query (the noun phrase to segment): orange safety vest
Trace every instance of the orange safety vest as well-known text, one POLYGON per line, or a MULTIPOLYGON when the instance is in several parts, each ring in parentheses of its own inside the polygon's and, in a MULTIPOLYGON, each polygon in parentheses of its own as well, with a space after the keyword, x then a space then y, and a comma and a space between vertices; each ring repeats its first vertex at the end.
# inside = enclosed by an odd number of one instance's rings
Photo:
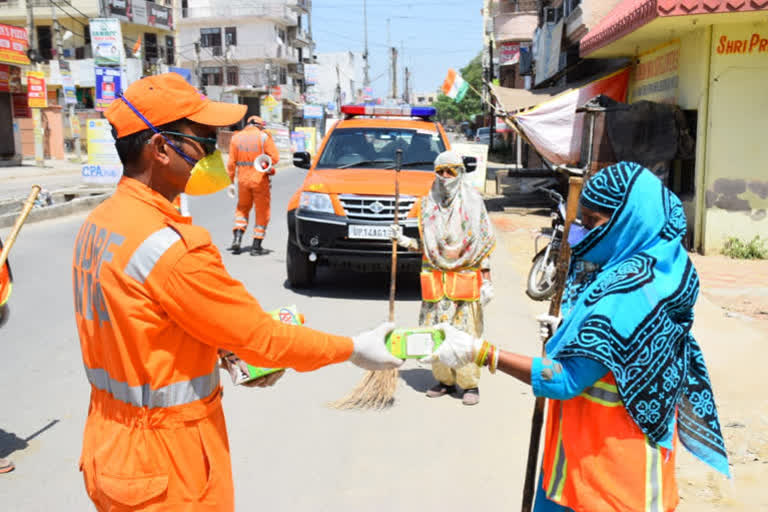
POLYGON ((221 401, 217 350, 219 346, 235 353, 250 364, 271 367, 292 367, 302 371, 346 360, 352 351, 352 340, 274 321, 244 288, 228 275, 206 229, 191 225, 191 219, 181 216, 164 197, 132 178, 123 178, 113 196, 90 213, 76 239, 73 263, 75 311, 86 375, 91 385, 91 398, 80 463, 88 493, 98 510, 234 510, 230 455, 221 401))
POLYGON ((423 268, 420 275, 422 296, 422 300, 426 302, 437 302, 445 297, 455 301, 479 301, 482 276, 480 269, 471 269, 455 271, 444 271, 432 268, 423 268))
POLYGON ((610 372, 578 396, 565 401, 549 400, 543 463, 543 487, 549 499, 578 512, 666 512, 674 511, 679 501, 675 476, 674 452, 652 444, 630 417, 620 398, 614 377, 610 372))
MULTIPOLYGON (((6 304, 10 297, 12 289, 12 277, 9 262, 6 260, 5 264, 0 269, 0 307, 6 304)), ((0 252, 2 251, 3 245, 1 240, 0 243, 0 252)))
POLYGON ((255 169, 253 164, 256 157, 262 154, 268 154, 275 166, 279 160, 279 152, 273 139, 268 133, 254 126, 249 126, 233 135, 230 142, 227 169, 230 179, 234 182, 236 170, 238 174, 238 184, 253 187, 261 183, 266 174, 255 169))

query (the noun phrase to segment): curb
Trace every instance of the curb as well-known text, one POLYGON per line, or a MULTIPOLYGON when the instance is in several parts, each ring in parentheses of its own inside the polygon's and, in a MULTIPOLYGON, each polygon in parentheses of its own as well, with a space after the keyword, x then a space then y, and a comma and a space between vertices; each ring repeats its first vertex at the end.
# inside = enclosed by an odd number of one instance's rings
MULTIPOLYGON (((112 192, 108 192, 81 198, 76 198, 62 204, 56 204, 41 208, 33 208, 27 218, 26 223, 33 223, 74 214, 92 209, 111 196, 112 192)), ((13 212, 0 215, 0 228, 10 227, 13 226, 20 212, 13 212)))

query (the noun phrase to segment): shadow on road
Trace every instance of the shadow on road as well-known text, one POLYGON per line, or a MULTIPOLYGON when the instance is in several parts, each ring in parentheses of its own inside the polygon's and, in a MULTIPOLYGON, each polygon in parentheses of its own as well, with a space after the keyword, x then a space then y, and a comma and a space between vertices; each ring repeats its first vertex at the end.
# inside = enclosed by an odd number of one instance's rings
POLYGON ((420 393, 425 393, 435 382, 435 380, 430 369, 415 368, 413 369, 408 369, 400 370, 399 374, 409 387, 420 393))
POLYGON ((16 434, 7 432, 0 427, 0 458, 4 458, 16 452, 28 448, 28 442, 52 427, 60 421, 58 419, 54 419, 37 431, 25 438, 19 438, 16 434))
MULTIPOLYGON (((287 281, 284 282, 284 287, 298 294, 310 297, 319 297, 341 299, 374 300, 388 300, 390 291, 390 273, 365 273, 348 271, 326 267, 318 267, 313 287, 302 289, 291 289, 287 281)), ((417 301, 421 300, 420 284, 418 274, 398 274, 396 289, 396 301, 417 301)))

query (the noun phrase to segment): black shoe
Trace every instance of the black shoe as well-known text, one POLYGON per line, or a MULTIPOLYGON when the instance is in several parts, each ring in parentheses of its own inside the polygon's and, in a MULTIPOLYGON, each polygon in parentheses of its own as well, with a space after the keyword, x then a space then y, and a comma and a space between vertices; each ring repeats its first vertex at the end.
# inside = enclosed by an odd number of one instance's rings
POLYGON ((260 255, 264 254, 264 251, 262 247, 262 239, 257 238, 253 238, 253 243, 250 250, 250 255, 253 256, 260 255))
POLYGON ((452 394, 456 392, 456 389, 454 385, 447 385, 442 383, 438 383, 426 392, 426 396, 430 398, 434 398, 442 396, 448 394, 452 394))
POLYGON ((243 233, 243 231, 239 230, 233 230, 233 240, 232 244, 229 249, 234 254, 240 254, 241 250, 241 244, 243 233))

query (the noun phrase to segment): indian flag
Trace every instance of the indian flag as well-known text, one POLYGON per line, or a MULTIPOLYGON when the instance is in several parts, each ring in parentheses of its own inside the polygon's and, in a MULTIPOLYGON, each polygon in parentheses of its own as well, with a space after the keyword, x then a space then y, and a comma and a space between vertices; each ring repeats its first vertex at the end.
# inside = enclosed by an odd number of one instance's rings
POLYGON ((449 69, 447 76, 442 85, 442 92, 447 96, 453 99, 457 102, 460 102, 464 97, 470 85, 462 78, 460 74, 453 69, 449 69))

